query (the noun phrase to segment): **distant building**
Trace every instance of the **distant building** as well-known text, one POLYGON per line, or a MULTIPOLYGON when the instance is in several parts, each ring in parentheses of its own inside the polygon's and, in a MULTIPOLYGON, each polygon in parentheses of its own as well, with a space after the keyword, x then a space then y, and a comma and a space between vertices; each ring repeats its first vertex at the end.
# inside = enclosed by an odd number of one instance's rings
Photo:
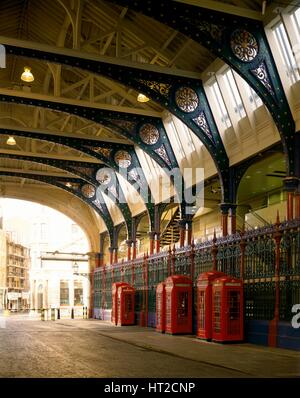
POLYGON ((0 305, 0 309, 8 309, 14 311, 19 311, 29 309, 30 305, 30 288, 29 279, 30 257, 30 250, 26 247, 13 241, 9 235, 4 231, 0 229, 0 305))
POLYGON ((0 309, 4 309, 6 304, 7 290, 7 278, 6 276, 7 272, 6 267, 7 269, 6 260, 6 236, 5 232, 1 229, 0 230, 0 309))
POLYGON ((37 310, 44 308, 61 308, 61 315, 69 316, 72 308, 82 315, 82 307, 89 307, 90 292, 89 267, 88 258, 89 246, 85 235, 81 228, 65 215, 48 207, 32 203, 6 199, 3 203, 3 220, 4 228, 9 231, 14 240, 30 248, 31 266, 29 271, 30 287, 30 308, 37 310), (74 253, 83 253, 78 256, 74 253), (65 256, 61 253, 69 253, 65 256))

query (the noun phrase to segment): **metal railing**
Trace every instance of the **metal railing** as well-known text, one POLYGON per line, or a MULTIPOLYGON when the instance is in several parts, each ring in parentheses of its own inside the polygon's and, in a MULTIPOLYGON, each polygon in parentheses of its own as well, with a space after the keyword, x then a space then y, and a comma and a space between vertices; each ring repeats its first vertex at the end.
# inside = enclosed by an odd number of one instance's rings
POLYGON ((195 290, 198 274, 214 269, 244 280, 245 306, 246 319, 273 319, 275 315, 282 320, 290 318, 290 308, 294 302, 300 303, 300 219, 286 222, 274 224, 224 237, 177 249, 173 248, 168 251, 121 263, 101 267, 94 270, 94 308, 111 309, 111 289, 112 283, 122 281, 130 283, 136 290, 136 311, 155 312, 155 290, 158 283, 164 280, 168 275, 181 274, 191 276, 195 290))

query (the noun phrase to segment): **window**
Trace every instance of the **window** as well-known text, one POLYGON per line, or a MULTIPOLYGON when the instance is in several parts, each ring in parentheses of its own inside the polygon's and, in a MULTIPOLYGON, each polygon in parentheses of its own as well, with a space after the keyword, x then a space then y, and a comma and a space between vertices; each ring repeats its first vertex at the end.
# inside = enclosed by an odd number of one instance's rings
POLYGON ((183 123, 182 124, 184 129, 186 133, 187 140, 187 144, 193 152, 194 151, 196 150, 192 137, 191 133, 188 127, 183 123))
POLYGON ((234 106, 234 110, 239 116, 239 118, 242 118, 246 116, 246 115, 242 101, 235 81, 234 78, 233 73, 231 69, 229 69, 224 73, 225 84, 227 88, 231 101, 234 106))
POLYGON ((60 281, 60 305, 69 305, 69 286, 68 281, 60 281))
POLYGON ((182 157, 185 157, 185 153, 184 152, 183 147, 179 138, 179 136, 174 123, 175 122, 171 121, 170 124, 172 128, 172 132, 173 131, 176 142, 179 152, 182 157))
POLYGON ((293 85, 300 77, 298 68, 291 46, 284 24, 281 22, 275 26, 273 30, 280 52, 283 61, 286 68, 286 73, 293 85))
POLYGON ((220 117, 222 122, 226 125, 226 129, 227 128, 231 127, 231 122, 228 115, 225 104, 222 97, 218 83, 215 81, 210 87, 218 108, 219 114, 220 117))
POLYGON ((292 16, 292 20, 294 24, 299 35, 300 35, 300 8, 298 8, 290 15, 292 16))
POLYGON ((263 103, 261 99, 253 89, 245 82, 246 89, 250 103, 254 106, 255 109, 261 106, 263 103))
POLYGON ((74 281, 74 305, 83 305, 83 291, 82 282, 78 281, 74 281))

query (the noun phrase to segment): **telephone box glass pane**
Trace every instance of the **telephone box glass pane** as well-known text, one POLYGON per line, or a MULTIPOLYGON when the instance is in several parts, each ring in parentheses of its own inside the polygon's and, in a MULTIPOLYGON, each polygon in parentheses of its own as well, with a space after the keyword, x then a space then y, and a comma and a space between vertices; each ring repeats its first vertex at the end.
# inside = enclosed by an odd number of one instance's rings
POLYGON ((205 325, 205 291, 201 291, 199 292, 198 293, 198 305, 199 311, 198 309, 199 323, 199 327, 202 329, 204 329, 205 325))
POLYGON ((228 294, 228 306, 229 310, 228 314, 229 318, 229 324, 228 333, 232 335, 238 334, 240 331, 240 321, 239 323, 240 317, 240 292, 238 291, 229 291, 228 294))
POLYGON ((133 305, 132 307, 132 295, 130 294, 125 294, 125 298, 124 296, 125 302, 125 319, 128 319, 131 313, 133 305))
POLYGON ((220 326, 221 316, 221 295, 220 291, 216 291, 214 295, 214 305, 213 324, 213 329, 216 333, 220 333, 220 326))
POLYGON ((167 292, 166 297, 166 323, 169 325, 171 325, 171 292, 167 292))
POLYGON ((161 323, 161 306, 162 308, 161 304, 162 294, 158 293, 157 294, 156 310, 157 312, 157 324, 160 325, 161 323))
POLYGON ((178 323, 185 323, 188 315, 188 292, 178 292, 178 302, 177 315, 178 323))

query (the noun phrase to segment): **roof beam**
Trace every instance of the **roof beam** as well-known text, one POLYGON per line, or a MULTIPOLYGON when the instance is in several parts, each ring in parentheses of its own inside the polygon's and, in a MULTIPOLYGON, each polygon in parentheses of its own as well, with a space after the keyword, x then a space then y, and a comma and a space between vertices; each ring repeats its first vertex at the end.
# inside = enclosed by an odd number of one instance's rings
POLYGON ((29 92, 15 90, 5 89, 1 89, 1 93, 7 95, 14 95, 20 97, 26 96, 27 98, 40 100, 47 101, 56 102, 59 100, 60 103, 83 107, 96 109, 124 113, 143 116, 156 117, 161 117, 161 113, 150 110, 133 108, 115 105, 107 104, 101 104, 93 102, 82 100, 67 98, 47 95, 29 92))
POLYGON ((67 133, 61 131, 41 129, 29 127, 23 127, 7 125, 0 123, 0 129, 6 129, 6 128, 10 130, 28 132, 33 135, 35 134, 39 135, 41 134, 61 137, 68 138, 80 139, 84 145, 84 141, 94 141, 97 146, 97 143, 101 143, 105 142, 114 144, 119 143, 123 145, 132 145, 128 142, 123 140, 113 139, 105 138, 107 139, 99 139, 98 137, 90 136, 85 136, 81 134, 67 133))
POLYGON ((42 51, 63 56, 72 57, 79 57, 85 60, 89 60, 97 62, 126 67, 139 69, 148 72, 156 72, 161 74, 196 79, 201 79, 201 73, 183 70, 176 68, 161 67, 157 65, 150 65, 145 63, 141 63, 129 61, 122 58, 118 58, 94 54, 77 50, 52 46, 46 44, 22 40, 0 36, 0 43, 5 46, 6 45, 38 51, 42 51))
POLYGON ((244 8, 218 1, 206 0, 173 0, 173 1, 181 3, 200 7, 210 9, 214 11, 219 11, 230 14, 244 17, 262 21, 263 17, 262 13, 257 11, 246 8, 244 8))
POLYGON ((0 154, 15 155, 19 155, 31 157, 36 157, 48 159, 59 160, 74 161, 78 162, 79 167, 82 162, 87 163, 96 164, 94 163, 102 164, 102 163, 99 159, 93 158, 86 158, 79 160, 77 156, 66 155, 62 155, 49 153, 46 154, 37 152, 35 153, 27 151, 21 151, 4 149, 0 148, 0 154))
POLYGON ((69 173, 55 172, 51 170, 51 171, 30 170, 26 170, 17 168, 4 167, 0 167, 0 172, 8 172, 24 174, 36 175, 40 175, 50 177, 65 177, 67 178, 71 176, 71 174, 69 173))

